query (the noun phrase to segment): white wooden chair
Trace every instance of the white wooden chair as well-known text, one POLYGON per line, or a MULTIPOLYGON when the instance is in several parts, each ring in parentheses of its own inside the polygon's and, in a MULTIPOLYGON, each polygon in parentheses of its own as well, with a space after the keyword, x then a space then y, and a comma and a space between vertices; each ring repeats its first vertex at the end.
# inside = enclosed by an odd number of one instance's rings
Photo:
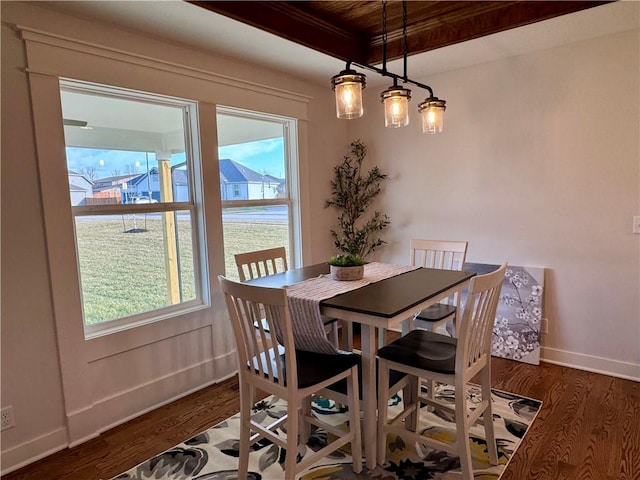
POLYGON ((471 281, 468 294, 458 328, 459 337, 455 338, 420 329, 415 330, 380 349, 378 353, 379 368, 378 385, 387 385, 390 371, 403 372, 409 375, 406 379, 409 385, 410 398, 404 398, 402 412, 392 419, 387 419, 389 398, 403 386, 401 381, 388 390, 386 395, 379 391, 378 416, 378 464, 385 464, 387 434, 392 433, 403 435, 403 439, 459 455, 463 480, 474 480, 469 441, 469 429, 482 415, 490 462, 497 465, 497 449, 492 419, 490 366, 492 329, 506 267, 506 262, 497 270, 488 274, 474 277, 471 281), (452 446, 422 435, 418 428, 421 402, 451 412, 455 415, 457 444, 452 446), (426 378, 455 387, 455 407, 438 401, 434 398, 423 396, 420 387, 420 380, 426 378), (467 397, 466 390, 467 384, 476 374, 480 374, 482 401, 469 411, 466 403, 467 397))
MULTIPOLYGON (((256 251, 236 254, 235 259, 240 281, 244 281, 278 273, 288 270, 286 251, 284 246, 256 251)), ((338 321, 333 318, 323 316, 322 319, 328 336, 335 347, 339 349, 338 321)))
POLYGON ((262 277, 268 275, 274 274, 288 270, 286 251, 284 247, 276 247, 257 251, 235 254, 235 260, 239 276, 241 282, 248 280, 262 277))
MULTIPOLYGON (((468 245, 468 241, 445 241, 422 239, 410 239, 410 264, 427 268, 433 268, 462 271, 465 262, 468 245)), ((432 331, 441 325, 446 325, 448 331, 452 337, 455 331, 455 316, 458 306, 459 297, 457 293, 450 297, 421 311, 414 317, 414 326, 432 331)))
POLYGON ((362 469, 362 464, 358 375, 358 355, 345 352, 330 355, 295 350, 291 320, 286 290, 254 286, 232 281, 220 275, 219 280, 224 293, 237 344, 241 409, 241 429, 240 433, 238 478, 247 479, 250 446, 260 438, 266 438, 286 450, 284 480, 294 480, 297 474, 330 453, 350 443, 353 460, 353 471, 359 473, 362 469), (311 398, 319 391, 332 384, 342 380, 347 381, 349 416, 349 430, 345 431, 340 428, 322 422, 311 413, 311 398), (251 419, 256 388, 285 400, 287 404, 287 414, 265 427, 251 419), (310 425, 315 425, 338 437, 316 452, 309 448, 303 460, 297 464, 298 443, 307 443, 310 432, 310 425), (265 325, 276 334, 266 334, 265 325))
MULTIPOLYGON (((434 268, 461 271, 465 263, 468 241, 446 241, 423 239, 410 239, 410 265, 428 268, 434 268)), ((456 310, 458 306, 458 295, 457 293, 423 310, 414 317, 409 329, 418 328, 435 331, 438 326, 445 325, 450 335, 454 336, 455 326, 454 322, 456 310)), ((379 329, 378 344, 380 349, 385 345, 386 329, 379 329)))

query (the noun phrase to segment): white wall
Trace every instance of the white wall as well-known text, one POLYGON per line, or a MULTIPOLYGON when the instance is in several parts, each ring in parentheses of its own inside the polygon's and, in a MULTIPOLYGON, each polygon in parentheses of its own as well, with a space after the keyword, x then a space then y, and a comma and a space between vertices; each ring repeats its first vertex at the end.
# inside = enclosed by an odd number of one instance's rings
MULTIPOLYGON (((56 13, 28 3, 2 2, 2 368, 2 406, 13 405, 17 427, 2 433, 2 470, 7 470, 66 446, 68 437, 46 241, 23 42, 8 24, 20 24, 159 59, 222 74, 310 96, 306 120, 300 124, 301 188, 304 263, 324 261, 332 250, 328 229, 336 214, 325 207, 333 166, 340 161, 352 139, 361 138, 369 147, 368 165, 377 164, 391 175, 380 206, 391 217, 392 227, 385 237, 391 244, 379 253, 384 260, 406 262, 409 237, 462 238, 470 240, 469 261, 500 262, 548 267, 545 314, 550 320, 550 334, 543 338, 543 357, 621 375, 640 377, 639 236, 631 235, 631 217, 640 213, 638 31, 620 34, 418 80, 431 84, 449 102, 444 135, 423 137, 415 115, 408 129, 384 130, 377 88, 367 88, 369 106, 364 118, 347 123, 336 120, 330 91, 258 67, 56 13)), ((94 416, 96 425, 122 422, 131 411, 121 412, 104 400, 94 416)), ((154 392, 145 405, 130 406, 139 411, 170 399, 154 392)), ((160 93, 180 95, 159 83, 149 87, 160 93)), ((115 358, 113 367, 125 370, 126 358, 115 358)), ((192 378, 190 385, 204 385, 210 378, 192 378)), ((209 346, 199 345, 203 354, 210 355, 209 346)), ((122 71, 113 71, 113 81, 123 76, 122 71)), ((266 110, 278 108, 276 99, 266 110)), ((149 365, 140 365, 141 376, 149 365)), ((96 372, 107 364, 95 364, 96 372)), ((142 379, 133 389, 145 386, 142 379)))
MULTIPOLYGON (((409 128, 386 131, 376 89, 368 87, 365 117, 353 122, 348 136, 364 140, 371 151, 370 165, 377 164, 390 175, 380 207, 390 216, 393 225, 385 237, 391 244, 379 253, 386 260, 401 262, 408 257, 408 238, 415 237, 469 240, 468 261, 547 267, 544 317, 549 318, 549 333, 542 338, 542 357, 548 360, 640 380, 640 235, 631 234, 632 216, 640 214, 639 34, 638 29, 455 71, 419 80, 433 87, 437 96, 446 99, 445 133, 426 136, 421 133, 417 111, 413 110, 409 128)), ((414 110, 423 93, 414 88, 414 110)))
MULTIPOLYGON (((213 331, 213 322, 224 322, 224 304, 214 297, 214 306, 194 328, 184 330, 179 322, 163 322, 163 335, 153 326, 145 326, 141 335, 158 338, 148 344, 136 338, 131 345, 104 337, 84 343, 73 315, 60 314, 54 307, 55 292, 73 289, 73 284, 61 283, 54 278, 75 276, 73 267, 53 273, 49 268, 49 260, 59 262, 60 255, 73 256, 73 252, 48 251, 44 211, 56 209, 57 205, 45 204, 38 172, 32 104, 45 103, 45 109, 56 110, 53 99, 30 95, 24 44, 12 23, 115 49, 113 56, 128 51, 151 63, 160 60, 197 69, 182 73, 179 69, 168 82, 166 75, 132 65, 105 69, 105 62, 113 62, 110 54, 96 59, 81 51, 93 48, 68 49, 39 44, 28 54, 43 66, 37 82, 51 95, 51 79, 65 71, 70 77, 207 101, 209 110, 216 103, 243 108, 253 107, 281 115, 292 101, 264 95, 258 86, 248 94, 236 95, 231 87, 212 87, 206 83, 217 74, 279 89, 308 100, 300 116, 300 196, 304 209, 316 209, 310 178, 322 178, 329 163, 341 156, 347 136, 333 116, 330 91, 281 74, 93 22, 64 15, 27 2, 12 2, 2 5, 2 287, 2 406, 13 405, 17 427, 2 432, 2 469, 3 473, 81 440, 224 376, 215 365, 216 356, 228 355, 228 343, 213 331), (71 61, 76 54, 83 56, 83 61, 71 61), (257 97, 262 98, 260 105, 250 102, 257 97), (175 336, 164 332, 176 328, 175 336)), ((328 255, 323 238, 328 237, 326 224, 302 216, 304 261, 311 262, 328 255)), ((223 272, 221 230, 214 217, 208 237, 210 279, 223 272)), ((212 149, 215 125, 201 125, 212 149)), ((45 136, 55 135, 56 118, 46 128, 45 136)), ((61 211, 68 207, 68 190, 65 185, 61 211)), ((41 161, 60 152, 40 151, 41 161)), ((209 209, 208 222, 215 216, 215 209, 209 209)), ((217 172, 209 184, 218 186, 217 172)))

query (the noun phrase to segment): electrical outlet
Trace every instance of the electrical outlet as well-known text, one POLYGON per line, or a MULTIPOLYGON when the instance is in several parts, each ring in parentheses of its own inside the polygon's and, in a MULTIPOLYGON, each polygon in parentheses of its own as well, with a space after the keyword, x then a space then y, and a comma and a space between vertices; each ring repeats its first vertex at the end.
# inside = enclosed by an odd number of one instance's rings
POLYGON ((1 429, 0 431, 3 431, 7 429, 15 427, 15 421, 12 406, 8 406, 1 409, 0 413, 1 429))
POLYGON ((548 319, 546 318, 542 318, 541 329, 541 333, 543 334, 547 334, 548 332, 548 319))
POLYGON ((633 219, 632 233, 636 234, 640 234, 640 216, 634 216, 633 219))

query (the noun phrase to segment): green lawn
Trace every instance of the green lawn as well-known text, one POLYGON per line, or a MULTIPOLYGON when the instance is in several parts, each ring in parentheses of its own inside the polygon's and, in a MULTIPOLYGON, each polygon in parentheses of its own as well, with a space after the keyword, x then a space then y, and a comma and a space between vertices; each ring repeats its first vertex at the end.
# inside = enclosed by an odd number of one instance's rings
MULTIPOLYGON (((121 219, 92 217, 77 219, 76 229, 85 321, 88 324, 95 324, 168 306, 162 221, 156 216, 137 215, 135 221, 131 218, 121 219), (137 233, 125 233, 135 228, 143 231, 137 233)), ((231 221, 223 223, 226 275, 237 280, 237 272, 233 256, 237 253, 279 246, 288 246, 288 225, 284 223, 231 221)), ((188 220, 178 219, 178 232, 181 302, 196 299, 190 224, 188 220)), ((217 252, 208 252, 211 256, 217 252)))

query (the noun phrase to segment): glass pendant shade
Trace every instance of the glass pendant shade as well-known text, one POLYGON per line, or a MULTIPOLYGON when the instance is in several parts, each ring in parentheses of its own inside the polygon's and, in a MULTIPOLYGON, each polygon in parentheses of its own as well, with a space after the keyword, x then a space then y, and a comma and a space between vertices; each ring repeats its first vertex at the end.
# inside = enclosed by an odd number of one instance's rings
POLYGON ((363 115, 363 107, 362 92, 366 85, 366 75, 358 73, 353 70, 344 70, 331 79, 332 87, 335 92, 336 108, 337 117, 341 119, 349 119, 358 118, 363 115))
POLYGON ((411 90, 407 89, 403 87, 394 85, 381 93, 381 98, 384 105, 385 119, 385 127, 397 128, 407 126, 409 122, 409 112, 408 103, 411 97, 411 90))
POLYGON ((434 134, 443 132, 443 120, 446 102, 435 97, 430 97, 423 102, 419 104, 418 108, 422 118, 422 127, 423 133, 427 133, 434 134))

